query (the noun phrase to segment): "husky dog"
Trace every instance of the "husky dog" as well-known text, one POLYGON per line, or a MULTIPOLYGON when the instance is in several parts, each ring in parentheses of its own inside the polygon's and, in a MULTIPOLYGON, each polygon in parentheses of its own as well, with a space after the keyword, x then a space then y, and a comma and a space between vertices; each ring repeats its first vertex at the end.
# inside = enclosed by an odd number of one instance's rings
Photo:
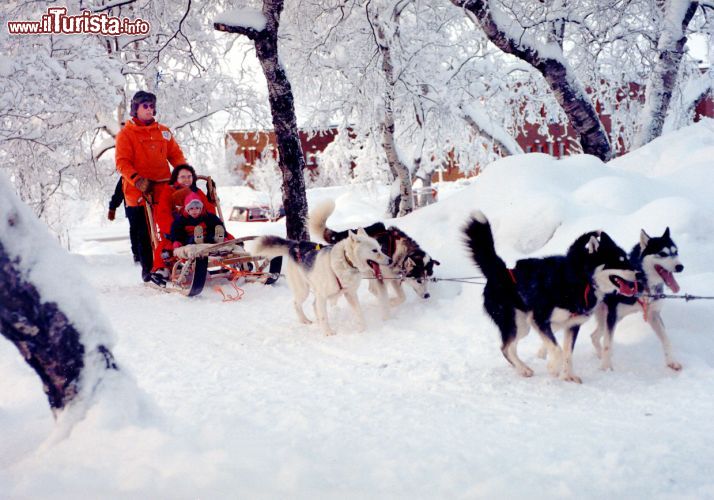
POLYGON ((651 237, 642 229, 639 244, 634 247, 629 255, 630 261, 637 272, 637 284, 639 291, 647 295, 639 297, 624 297, 620 295, 607 295, 595 314, 597 319, 597 326, 591 337, 592 341, 601 360, 601 369, 612 370, 611 358, 612 354, 612 337, 617 323, 627 315, 637 312, 642 312, 644 319, 652 328, 661 341, 667 366, 676 371, 681 370, 682 365, 673 359, 671 345, 665 331, 664 325, 660 314, 664 301, 646 296, 663 294, 665 284, 675 294, 680 288, 673 274, 682 272, 684 268, 679 259, 677 246, 671 238, 668 227, 661 237, 651 237))
POLYGON ((357 317, 359 332, 365 329, 365 321, 358 299, 357 292, 363 273, 372 272, 381 265, 388 265, 392 260, 382 253, 378 242, 367 235, 362 228, 356 232, 352 232, 343 240, 333 246, 324 246, 311 242, 287 240, 276 236, 264 236, 257 239, 254 249, 254 254, 268 257, 289 256, 286 271, 287 280, 294 296, 294 306, 299 319, 304 324, 312 323, 304 314, 303 305, 311 289, 315 296, 314 308, 318 323, 326 335, 332 335, 336 332, 329 325, 327 313, 327 300, 344 295, 357 317))
POLYGON ((580 325, 586 321, 605 294, 615 292, 630 296, 635 294, 635 272, 624 251, 616 245, 606 233, 599 231, 589 232, 577 238, 564 256, 524 259, 517 261, 515 268, 509 269, 496 253, 490 224, 483 213, 478 210, 465 227, 466 241, 474 260, 487 280, 484 291, 484 307, 501 331, 503 355, 522 376, 530 377, 534 372, 517 355, 517 342, 529 332, 529 323, 538 332, 547 348, 549 356, 548 371, 566 381, 582 382, 572 371, 572 353, 580 325), (558 346, 553 332, 565 328, 564 350, 558 346))
MULTIPOLYGON (((387 302, 388 295, 385 280, 390 284, 397 296, 388 302, 393 307, 403 303, 406 299, 402 286, 403 282, 407 283, 416 293, 421 298, 426 299, 430 297, 428 290, 428 283, 434 272, 434 266, 440 265, 439 261, 433 259, 419 247, 417 243, 401 230, 393 226, 385 227, 383 223, 378 222, 364 228, 367 234, 375 239, 380 243, 382 252, 391 258, 391 265, 381 266, 380 273, 375 273, 375 279, 370 279, 370 291, 379 298, 381 302, 387 302)), ((312 235, 322 238, 327 242, 333 244, 346 238, 349 231, 335 231, 326 227, 326 221, 333 212, 335 207, 334 200, 328 200, 317 207, 309 216, 309 227, 312 235)))

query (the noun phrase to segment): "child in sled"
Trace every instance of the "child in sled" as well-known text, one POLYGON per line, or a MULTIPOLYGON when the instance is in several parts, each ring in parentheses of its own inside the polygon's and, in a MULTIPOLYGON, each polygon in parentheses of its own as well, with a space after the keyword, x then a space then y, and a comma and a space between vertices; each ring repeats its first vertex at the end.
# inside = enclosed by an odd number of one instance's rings
POLYGON ((173 243, 173 248, 178 248, 184 245, 190 244, 211 243, 221 243, 226 239, 230 240, 234 238, 226 232, 222 221, 215 215, 206 210, 203 203, 197 194, 193 192, 189 192, 184 201, 184 207, 179 215, 177 215, 172 224, 169 238, 173 243))

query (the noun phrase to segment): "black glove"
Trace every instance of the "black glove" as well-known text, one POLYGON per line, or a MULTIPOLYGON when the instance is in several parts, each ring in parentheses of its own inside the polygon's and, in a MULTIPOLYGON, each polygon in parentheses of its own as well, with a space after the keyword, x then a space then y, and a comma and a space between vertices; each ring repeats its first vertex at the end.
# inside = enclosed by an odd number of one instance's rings
POLYGON ((115 209, 109 209, 107 216, 108 220, 112 221, 115 220, 115 209))

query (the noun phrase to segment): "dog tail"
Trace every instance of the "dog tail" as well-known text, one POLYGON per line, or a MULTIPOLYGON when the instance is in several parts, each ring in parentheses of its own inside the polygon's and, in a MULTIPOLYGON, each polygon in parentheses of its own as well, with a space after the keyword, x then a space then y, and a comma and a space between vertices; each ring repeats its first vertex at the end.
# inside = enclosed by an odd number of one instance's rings
POLYGON ((466 243, 471 252, 473 260, 483 273, 487 280, 492 281, 492 280, 501 281, 507 276, 508 270, 504 261, 497 255, 492 232, 490 224, 484 214, 480 210, 473 213, 464 230, 466 237, 466 243))
POLYGON ((335 203, 333 199, 328 199, 318 205, 317 208, 310 212, 308 224, 310 233, 312 237, 318 240, 323 240, 333 245, 336 241, 335 238, 336 232, 326 227, 326 221, 334 211, 335 207, 335 203))
POLYGON ((292 241, 276 236, 268 235, 270 236, 262 236, 256 239, 253 248, 253 254, 271 258, 289 255, 289 251, 291 246, 292 241))

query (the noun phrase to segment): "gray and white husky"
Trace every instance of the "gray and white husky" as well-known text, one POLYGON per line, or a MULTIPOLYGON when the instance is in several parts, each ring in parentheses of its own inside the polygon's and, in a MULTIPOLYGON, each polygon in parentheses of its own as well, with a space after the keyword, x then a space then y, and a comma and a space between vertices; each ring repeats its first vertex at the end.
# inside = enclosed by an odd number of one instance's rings
POLYGON ((363 274, 372 274, 380 265, 388 265, 392 260, 382 253, 378 242, 367 235, 362 228, 356 232, 350 232, 347 238, 331 246, 318 244, 313 242, 289 240, 275 236, 264 236, 257 239, 253 251, 257 255, 268 257, 287 256, 286 276, 293 295, 295 309, 300 321, 305 324, 312 323, 304 314, 303 305, 311 290, 315 296, 314 309, 317 320, 326 336, 335 334, 328 321, 327 308, 328 298, 332 302, 343 294, 353 310, 356 317, 359 331, 363 331, 366 324, 357 293, 363 274))
MULTIPOLYGON (((435 266, 440 265, 439 261, 432 258, 411 238, 403 231, 394 226, 386 227, 380 221, 363 228, 367 234, 378 241, 384 254, 391 258, 391 263, 380 268, 380 273, 375 273, 369 283, 369 289, 379 300, 383 304, 387 303, 393 307, 403 303, 406 299, 405 294, 402 288, 402 283, 409 285, 421 299, 426 299, 430 297, 428 287, 434 273, 435 266), (396 296, 389 300, 386 282, 390 285, 396 296)), ((327 220, 336 208, 333 200, 327 200, 316 207, 309 215, 309 228, 312 235, 333 244, 346 238, 349 231, 336 231, 326 226, 327 220)))
POLYGON ((684 267, 680 261, 677 246, 671 238, 668 227, 661 237, 651 237, 641 229, 640 241, 629 254, 629 260, 638 273, 637 286, 641 295, 634 297, 627 297, 620 295, 607 295, 595 314, 597 321, 597 327, 590 337, 601 360, 601 369, 612 370, 612 339, 617 323, 627 315, 638 312, 643 314, 644 319, 652 328, 661 342, 667 367, 679 371, 683 367, 672 357, 672 349, 660 313, 664 304, 664 300, 649 296, 662 294, 666 285, 675 294, 680 288, 673 273, 683 272, 684 267))

